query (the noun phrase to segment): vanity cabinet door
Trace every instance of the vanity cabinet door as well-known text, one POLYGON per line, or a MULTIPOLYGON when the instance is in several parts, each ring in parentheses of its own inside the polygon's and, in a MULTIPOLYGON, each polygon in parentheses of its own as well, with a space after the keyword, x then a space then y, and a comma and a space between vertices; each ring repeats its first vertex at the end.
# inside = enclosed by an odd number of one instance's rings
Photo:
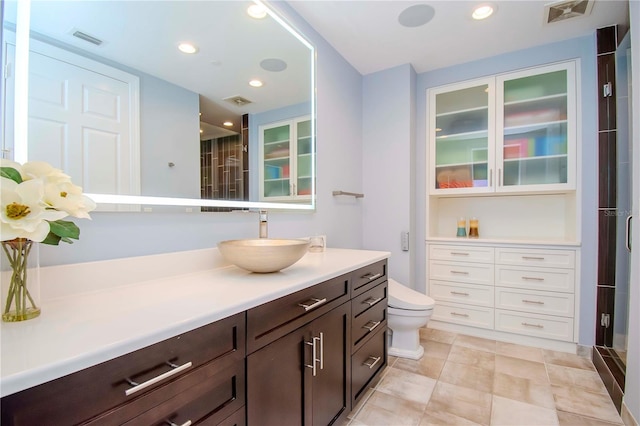
POLYGON ((350 303, 345 303, 308 324, 271 343, 247 357, 247 424, 263 426, 300 425, 328 425, 345 416, 350 409, 350 338, 351 316, 350 303))

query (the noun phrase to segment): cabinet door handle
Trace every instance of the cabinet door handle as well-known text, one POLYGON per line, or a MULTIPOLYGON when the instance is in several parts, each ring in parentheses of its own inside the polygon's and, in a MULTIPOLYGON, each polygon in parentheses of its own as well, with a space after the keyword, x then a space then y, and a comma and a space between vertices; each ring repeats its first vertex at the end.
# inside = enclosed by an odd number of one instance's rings
POLYGON ((327 302, 327 298, 320 299, 316 298, 312 298, 308 301, 297 304, 301 307, 306 311, 309 311, 327 302))
POLYGON ((367 360, 367 361, 362 364, 366 366, 368 366, 370 370, 371 369, 381 360, 381 357, 376 357, 370 356, 367 360))
POLYGON ((319 360, 317 357, 317 348, 316 343, 321 339, 318 337, 313 337, 311 341, 309 342, 304 342, 308 345, 312 346, 312 364, 305 364, 305 367, 313 369, 312 370, 312 375, 315 377, 317 374, 317 369, 316 364, 319 360))
POLYGON ((192 422, 191 420, 186 421, 186 422, 181 425, 179 425, 169 420, 166 420, 165 423, 170 426, 191 426, 192 422))
POLYGON ((451 291, 449 292, 453 295, 464 296, 469 296, 469 293, 464 292, 451 291))
POLYGON ((497 175, 498 181, 498 186, 502 186, 502 169, 500 168, 499 167, 497 175))
POLYGON ((633 215, 629 215, 626 219, 625 232, 625 243, 626 249, 630 252, 632 251, 631 242, 631 222, 633 215))
POLYGON ((178 366, 172 363, 167 362, 167 364, 173 369, 166 372, 144 382, 139 384, 135 382, 128 378, 126 380, 129 384, 133 386, 125 391, 125 395, 129 396, 143 389, 153 385, 185 370, 192 366, 192 362, 188 362, 182 365, 178 366))
POLYGON ((533 304, 544 305, 544 303, 543 301, 539 301, 533 300, 522 299, 523 304, 524 303, 533 304))
POLYGON ((465 271, 458 271, 452 270, 449 272, 453 274, 464 275, 469 275, 469 272, 465 271))
POLYGON ((451 255, 456 256, 469 256, 469 253, 467 252, 450 252, 451 255))
POLYGON ((363 301, 362 303, 365 304, 369 304, 367 305, 372 306, 374 305, 383 299, 383 298, 370 298, 368 299, 363 301))
POLYGON ((320 353, 320 360, 319 358, 320 366, 321 371, 324 367, 324 361, 323 363, 324 355, 324 344, 323 333, 321 332, 319 333, 320 353))
POLYGON ((382 276, 382 273, 373 274, 369 273, 368 273, 364 275, 360 278, 365 278, 369 280, 370 281, 372 281, 382 276))
POLYGON ((470 316, 467 314, 462 314, 455 312, 451 312, 450 315, 455 316, 468 318, 470 316))
POLYGON ((369 321, 369 322, 362 327, 362 328, 366 329, 370 332, 374 330, 378 326, 381 324, 381 321, 369 321))
POLYGON ((492 187, 493 185, 493 169, 490 169, 489 172, 489 187, 492 187))

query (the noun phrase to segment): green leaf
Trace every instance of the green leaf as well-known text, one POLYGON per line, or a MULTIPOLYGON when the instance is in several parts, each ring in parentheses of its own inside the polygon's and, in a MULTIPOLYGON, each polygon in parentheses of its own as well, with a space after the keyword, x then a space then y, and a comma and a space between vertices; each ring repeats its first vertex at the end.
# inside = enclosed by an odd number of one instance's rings
POLYGON ((17 183, 22 183, 22 179, 20 174, 16 169, 9 167, 0 167, 0 176, 10 179, 17 183))
POLYGON ((47 236, 41 243, 51 245, 59 245, 59 243, 61 239, 60 237, 50 232, 47 236))
POLYGON ((69 243, 71 243, 70 238, 75 239, 79 239, 80 231, 78 227, 73 222, 69 221, 58 220, 56 221, 49 222, 50 228, 50 232, 61 238, 62 241, 69 243))

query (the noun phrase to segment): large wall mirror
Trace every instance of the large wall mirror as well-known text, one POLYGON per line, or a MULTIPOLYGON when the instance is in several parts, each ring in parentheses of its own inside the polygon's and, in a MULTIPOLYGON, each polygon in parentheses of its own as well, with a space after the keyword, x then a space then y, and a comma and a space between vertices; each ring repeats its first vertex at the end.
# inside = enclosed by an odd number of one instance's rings
POLYGON ((258 1, 206 1, 32 0, 27 8, 22 0, 3 1, 3 60, 11 71, 3 92, 3 156, 17 161, 44 160, 65 171, 107 210, 136 210, 142 205, 202 207, 204 212, 227 208, 260 208, 313 209, 315 205, 315 53, 312 44, 266 5, 258 1), (27 45, 28 79, 19 72, 27 45), (28 88, 27 106, 20 107, 24 86, 28 88), (27 26, 29 37, 20 37, 27 26))

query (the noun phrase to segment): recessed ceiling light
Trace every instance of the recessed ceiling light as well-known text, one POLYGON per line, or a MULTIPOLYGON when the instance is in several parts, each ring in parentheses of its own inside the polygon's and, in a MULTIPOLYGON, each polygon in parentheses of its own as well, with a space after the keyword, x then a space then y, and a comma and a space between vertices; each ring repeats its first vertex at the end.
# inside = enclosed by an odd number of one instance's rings
POLYGON ((190 43, 179 43, 178 48, 181 52, 189 54, 193 54, 197 52, 198 51, 197 47, 190 43))
POLYGON ((263 82, 257 79, 254 79, 249 81, 249 85, 253 87, 261 87, 263 86, 263 82))
POLYGON ((262 6, 257 4, 255 4, 248 7, 247 12, 250 16, 256 19, 261 19, 265 17, 266 17, 267 13, 266 9, 262 6))
POLYGON ((493 14, 495 10, 494 6, 493 6, 489 4, 483 4, 478 6, 473 10, 472 17, 473 19, 478 20, 486 19, 487 18, 493 14))
POLYGON ((229 121, 225 121, 224 123, 223 121, 223 125, 227 127, 229 127, 233 126, 233 123, 229 121))

